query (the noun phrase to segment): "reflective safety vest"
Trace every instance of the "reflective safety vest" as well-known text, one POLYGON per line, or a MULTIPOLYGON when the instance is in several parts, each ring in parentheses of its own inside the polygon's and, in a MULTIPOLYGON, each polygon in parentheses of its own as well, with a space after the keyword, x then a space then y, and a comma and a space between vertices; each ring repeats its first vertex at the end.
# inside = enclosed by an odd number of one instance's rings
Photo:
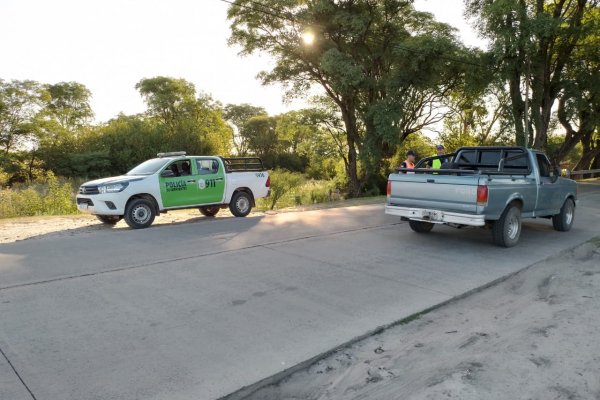
MULTIPOLYGON (((440 169, 443 163, 447 162, 448 160, 447 158, 444 158, 440 159, 435 159, 431 161, 431 167, 434 169, 440 169)), ((436 155, 432 157, 438 157, 437 153, 436 155)))

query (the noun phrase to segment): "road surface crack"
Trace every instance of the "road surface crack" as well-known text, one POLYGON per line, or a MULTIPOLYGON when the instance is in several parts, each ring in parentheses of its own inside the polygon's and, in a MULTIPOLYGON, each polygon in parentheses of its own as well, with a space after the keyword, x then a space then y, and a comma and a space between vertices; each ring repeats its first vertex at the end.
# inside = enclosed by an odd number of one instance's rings
POLYGON ((6 361, 17 377, 28 392, 33 400, 37 400, 36 396, 34 395, 32 391, 29 387, 25 382, 19 373, 6 354, 0 346, 0 353, 6 361))

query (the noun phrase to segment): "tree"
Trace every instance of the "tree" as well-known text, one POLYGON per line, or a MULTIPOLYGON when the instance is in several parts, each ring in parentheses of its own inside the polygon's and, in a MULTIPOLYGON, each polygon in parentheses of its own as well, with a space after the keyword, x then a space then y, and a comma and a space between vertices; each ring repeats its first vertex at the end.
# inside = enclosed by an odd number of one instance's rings
POLYGON ((75 133, 77 129, 89 124, 93 120, 94 114, 90 105, 91 93, 89 89, 83 84, 75 82, 62 82, 55 84, 44 85, 44 89, 48 92, 48 96, 44 105, 48 115, 54 119, 63 130, 69 131, 75 133))
POLYGON ((28 80, 22 81, 15 80, 8 82, 0 79, 0 144, 6 158, 10 151, 16 149, 32 138, 35 128, 34 122, 36 114, 40 111, 42 95, 40 86, 37 82, 28 80))
POLYGON ((534 0, 465 0, 468 15, 475 17, 480 32, 491 40, 493 57, 497 60, 500 73, 509 87, 511 102, 511 110, 515 125, 517 145, 528 145, 541 149, 546 147, 551 121, 553 108, 565 85, 565 76, 575 59, 575 51, 589 30, 596 22, 586 17, 599 5, 598 0, 534 0))
POLYGON ((565 131, 564 142, 552 156, 558 162, 564 159, 579 142, 582 146, 582 156, 576 167, 578 169, 588 169, 592 167, 594 159, 600 155, 600 76, 598 72, 600 68, 600 9, 596 9, 585 15, 583 24, 590 27, 585 36, 574 50, 573 59, 565 75, 565 83, 564 88, 559 97, 557 114, 558 120, 565 131), (592 25, 589 20, 595 21, 592 25))
POLYGON ((190 107, 196 102, 196 91, 193 84, 183 79, 177 79, 169 77, 159 76, 158 77, 143 79, 138 82, 135 87, 140 93, 147 105, 149 114, 158 117, 168 126, 173 128, 175 123, 179 117, 189 111, 190 107))
POLYGON ((251 118, 245 123, 241 133, 241 135, 247 143, 248 149, 251 153, 265 159, 271 160, 271 162, 266 162, 272 166, 272 162, 279 146, 279 139, 276 132, 277 122, 276 118, 264 115, 260 115, 251 118))
POLYGON ((35 118, 35 132, 36 142, 30 152, 30 166, 34 164, 37 158, 43 159, 46 168, 54 171, 60 174, 64 173, 68 176, 72 176, 76 171, 68 171, 65 166, 74 165, 70 161, 76 146, 76 138, 86 130, 91 124, 94 114, 90 105, 91 93, 84 85, 76 82, 60 82, 60 83, 43 85, 43 99, 42 108, 35 118))
POLYGON ((235 147, 237 155, 242 157, 248 155, 248 143, 242 135, 241 133, 246 123, 252 118, 258 116, 264 116, 268 114, 263 107, 254 106, 250 104, 245 103, 243 104, 229 104, 223 108, 223 115, 226 120, 235 126, 233 133, 233 143, 235 147))
POLYGON ((276 64, 272 70, 261 73, 260 77, 265 84, 281 82, 289 86, 288 96, 302 95, 311 86, 318 85, 337 107, 345 127, 346 169, 352 194, 360 195, 372 175, 379 174, 383 159, 393 153, 395 146, 425 126, 439 121, 443 115, 436 106, 448 90, 460 82, 457 65, 444 60, 444 56, 461 56, 464 52, 453 35, 453 29, 447 25, 436 22, 430 14, 416 12, 410 2, 397 0, 378 1, 366 0, 297 0, 291 1, 263 0, 258 7, 254 0, 237 0, 229 9, 228 16, 232 22, 230 43, 242 45, 242 53, 267 52, 275 58, 276 64), (302 45, 301 36, 309 29, 316 39, 310 46, 302 45))
POLYGON ((167 77, 157 77, 141 80, 136 86, 148 106, 148 115, 152 118, 156 119, 167 129, 165 142, 174 146, 178 150, 186 150, 194 154, 208 154, 212 153, 226 155, 230 153, 232 140, 231 128, 224 122, 221 107, 210 96, 202 95, 197 97, 194 85, 186 80, 167 77))
POLYGON ((445 103, 450 110, 444 121, 444 129, 440 136, 441 141, 449 148, 456 149, 462 146, 511 144, 514 140, 513 120, 510 111, 510 98, 502 83, 492 82, 483 91, 471 92, 466 91, 455 92, 446 98, 445 103))

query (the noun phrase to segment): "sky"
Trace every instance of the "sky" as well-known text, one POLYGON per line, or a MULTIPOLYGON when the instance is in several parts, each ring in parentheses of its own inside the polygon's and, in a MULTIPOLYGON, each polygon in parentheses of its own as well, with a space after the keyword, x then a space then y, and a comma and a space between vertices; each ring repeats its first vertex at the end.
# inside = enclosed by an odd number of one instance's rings
MULTIPOLYGON (((256 78, 257 73, 273 66, 272 60, 266 55, 239 56, 239 48, 228 46, 229 24, 226 19, 227 3, 216 0, 0 0, 0 36, 2 43, 0 54, 0 78, 5 80, 18 79, 30 79, 45 83, 75 81, 86 85, 93 94, 91 103, 98 122, 107 121, 120 113, 133 114, 145 111, 145 106, 134 85, 142 79, 161 75, 185 79, 195 84, 198 91, 206 93, 222 103, 249 103, 263 107, 272 115, 305 106, 305 100, 283 103, 281 86, 263 86, 256 78)), ((463 16, 463 0, 415 0, 415 9, 432 12, 437 19, 455 26, 462 41, 469 46, 484 46, 463 16)))

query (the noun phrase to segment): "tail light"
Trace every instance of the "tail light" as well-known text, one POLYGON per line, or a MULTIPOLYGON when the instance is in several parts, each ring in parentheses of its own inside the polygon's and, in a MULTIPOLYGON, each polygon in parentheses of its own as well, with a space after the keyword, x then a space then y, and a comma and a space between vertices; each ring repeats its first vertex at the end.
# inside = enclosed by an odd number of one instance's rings
POLYGON ((477 188, 477 205, 487 205, 488 202, 489 192, 488 186, 484 185, 479 185, 477 188))
POLYGON ((387 197, 390 197, 391 195, 391 181, 388 181, 387 184, 387 190, 386 188, 387 197))
POLYGON ((268 188, 270 188, 270 176, 269 176, 266 181, 265 187, 266 186, 268 188))

